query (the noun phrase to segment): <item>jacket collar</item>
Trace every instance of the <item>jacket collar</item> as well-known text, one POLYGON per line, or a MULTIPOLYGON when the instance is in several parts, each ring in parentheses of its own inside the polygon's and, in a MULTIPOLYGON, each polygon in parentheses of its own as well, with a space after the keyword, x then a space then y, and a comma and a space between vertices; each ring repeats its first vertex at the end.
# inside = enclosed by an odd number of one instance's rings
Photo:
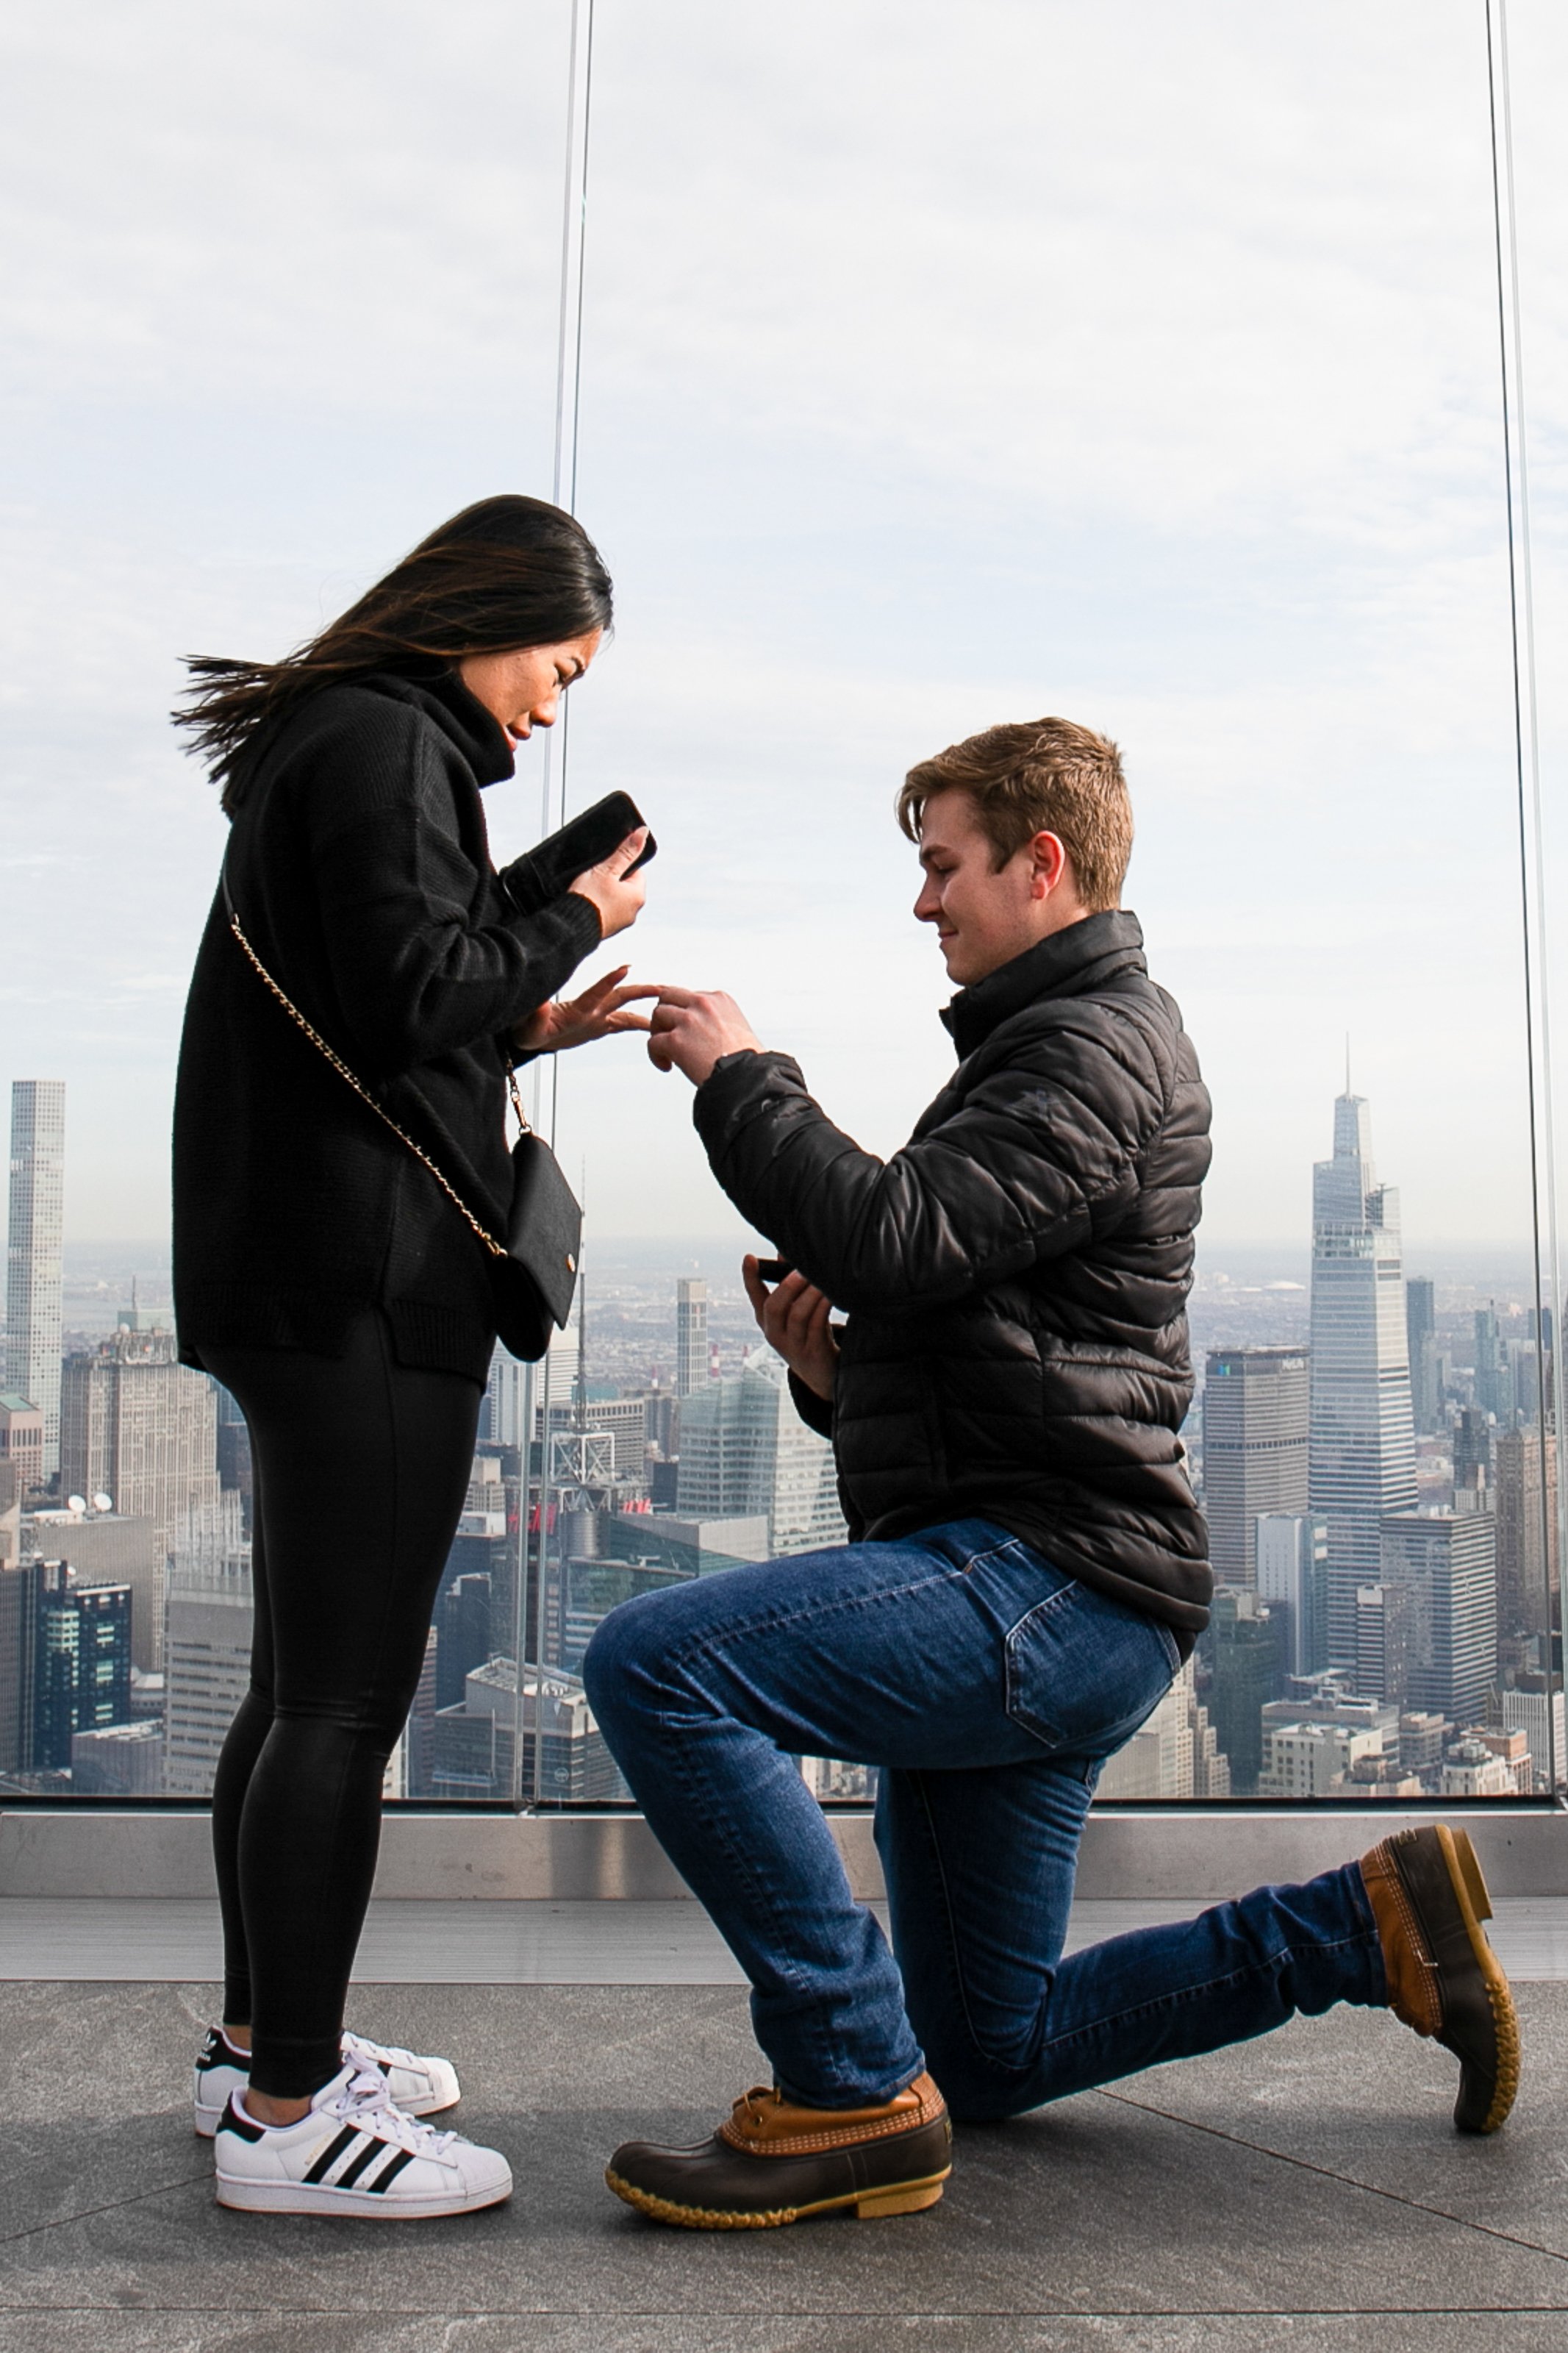
POLYGON ((1124 910, 1093 914, 1052 934, 972 987, 960 992, 940 1016, 953 1039, 960 1060, 967 1059, 1002 1022, 1038 999, 1079 995, 1121 970, 1146 971, 1141 926, 1135 915, 1124 910))
POLYGON ((462 754, 481 787, 514 776, 515 765, 512 744, 500 723, 464 686, 456 670, 435 657, 426 661, 415 657, 395 670, 381 670, 356 682, 397 700, 411 702, 425 712, 462 754))

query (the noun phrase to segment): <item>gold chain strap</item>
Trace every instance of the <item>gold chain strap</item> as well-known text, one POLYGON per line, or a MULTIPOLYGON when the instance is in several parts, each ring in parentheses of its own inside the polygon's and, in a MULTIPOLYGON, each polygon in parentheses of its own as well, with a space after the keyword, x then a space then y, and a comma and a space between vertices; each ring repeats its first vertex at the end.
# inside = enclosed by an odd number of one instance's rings
MULTIPOLYGON (((424 1149, 393 1119, 342 1059, 298 1009, 262 963, 245 934, 237 913, 230 909, 230 925, 236 940, 267 987, 337 1072, 429 1172, 492 1256, 504 1259, 509 1253, 474 1215, 442 1171, 424 1149)), ((532 1132, 523 1113, 515 1072, 508 1074, 511 1098, 522 1134, 532 1132)))

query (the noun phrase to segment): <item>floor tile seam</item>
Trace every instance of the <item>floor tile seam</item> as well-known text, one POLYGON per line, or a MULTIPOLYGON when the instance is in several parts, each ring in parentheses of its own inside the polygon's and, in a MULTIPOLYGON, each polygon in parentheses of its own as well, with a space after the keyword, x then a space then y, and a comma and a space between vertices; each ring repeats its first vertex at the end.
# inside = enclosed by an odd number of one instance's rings
MULTIPOLYGON (((773 2322, 895 2321, 938 2322, 1065 2320, 1341 2319, 1363 2317, 1492 2319, 1563 2314, 1568 2305, 1532 2303, 1467 2306, 1363 2305, 1343 2306, 1062 2306, 939 2307, 792 2306, 773 2315, 773 2322)), ((362 2308, 358 2316, 388 2323, 407 2319, 576 2321, 603 2324, 608 2322, 757 2323, 755 2304, 742 2307, 507 2306, 381 2306, 362 2308)), ((343 2318, 342 2304, 241 2306, 55 2302, 0 2305, 0 2316, 112 2316, 124 2318, 343 2318)))
POLYGON ((16 2245, 31 2238, 126 2209, 188 2187, 212 2183, 213 2174, 210 2166, 202 2172, 144 2189, 123 2198, 41 2221, 18 2232, 0 2234, 0 2246, 16 2245))
POLYGON ((1386 2187, 1357 2178, 1203 2122, 1101 2087, 1094 2095, 1218 2139, 1226 2144, 1312 2174, 1317 2178, 1421 2212, 1512 2247, 1543 2255, 1554 2262, 1568 2263, 1568 2253, 1459 2214, 1386 2187))

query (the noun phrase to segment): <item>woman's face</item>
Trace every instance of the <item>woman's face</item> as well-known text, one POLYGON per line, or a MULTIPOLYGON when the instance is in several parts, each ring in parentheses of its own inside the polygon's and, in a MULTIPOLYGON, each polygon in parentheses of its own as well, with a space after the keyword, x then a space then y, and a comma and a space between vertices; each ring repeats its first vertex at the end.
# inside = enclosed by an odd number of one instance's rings
POLYGON ((555 644, 470 655, 460 659, 458 671, 465 687, 500 723, 514 744, 528 738, 535 726, 547 728, 555 722, 561 691, 587 670, 602 641, 603 631, 598 630, 555 644))

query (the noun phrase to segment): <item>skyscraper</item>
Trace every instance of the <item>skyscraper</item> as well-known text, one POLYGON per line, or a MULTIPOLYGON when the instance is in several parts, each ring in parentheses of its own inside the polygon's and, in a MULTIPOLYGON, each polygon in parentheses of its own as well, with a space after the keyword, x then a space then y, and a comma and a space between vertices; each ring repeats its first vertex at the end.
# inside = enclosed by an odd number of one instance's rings
POLYGON ((1441 1405, 1436 1335, 1435 1284, 1430 1279, 1406 1278, 1406 1337, 1411 1377, 1414 1427, 1417 1434, 1427 1435, 1437 1429, 1441 1405))
POLYGON ((1285 1668, 1290 1675, 1304 1678, 1320 1672, 1327 1664, 1327 1529, 1321 1519, 1305 1513, 1261 1514, 1256 1527, 1258 1595, 1288 1627, 1285 1668))
POLYGON ((1384 1589, 1402 1585, 1409 1591, 1403 1705, 1441 1713, 1459 1729, 1483 1720, 1496 1671, 1496 1575, 1494 1515, 1489 1511, 1457 1512, 1425 1510, 1401 1512, 1384 1520, 1381 1535, 1384 1589))
POLYGON ((1547 1494, 1542 1495, 1542 1439, 1538 1425, 1498 1433, 1494 1445, 1498 1625, 1500 1636, 1540 1635, 1547 1621, 1547 1607, 1543 1560, 1551 1557, 1552 1591, 1558 1586, 1557 1550, 1556 1441, 1549 1433, 1545 1447, 1547 1494))
POLYGON ((0 1392, 0 1461, 15 1472, 15 1493, 17 1497, 43 1483, 44 1418, 41 1410, 19 1392, 0 1392))
POLYGON ((58 1081, 16 1081, 13 1082, 7 1264, 7 1333, 5 1388, 37 1406, 44 1415, 43 1468, 46 1479, 59 1468, 65 1083, 58 1081))
POLYGON ((1463 1408, 1453 1420, 1450 1440, 1455 1489, 1486 1490, 1492 1481, 1492 1433, 1486 1417, 1479 1408, 1463 1408))
POLYGON ((784 1366, 772 1352, 760 1349, 749 1356, 740 1377, 705 1383, 683 1403, 677 1509, 699 1521, 752 1514, 766 1516, 772 1554, 784 1556, 843 1543, 847 1533, 838 1503, 832 1446, 800 1419, 790 1398, 784 1366))
POLYGON ((38 1613, 43 1589, 44 1564, 38 1559, 0 1566, 0 1778, 31 1771, 34 1757, 37 1684, 38 1613))
POLYGON ((708 1295, 705 1280, 683 1277, 678 1281, 677 1305, 677 1395, 683 1398, 704 1389, 709 1382, 709 1358, 707 1336, 708 1295))
POLYGON ((1309 1508, 1328 1524, 1329 1664, 1352 1671, 1355 1665, 1357 1591, 1378 1583, 1382 1570, 1382 1523, 1390 1514, 1413 1511, 1417 1498, 1397 1191, 1374 1182, 1367 1101, 1347 1092, 1335 1102, 1334 1155, 1313 1169, 1309 1508))
POLYGON ((1214 1670, 1207 1704, 1219 1747, 1229 1760, 1231 1793, 1247 1796, 1254 1791, 1263 1761, 1262 1709, 1278 1696, 1289 1669, 1286 1626, 1254 1592, 1223 1588, 1215 1593, 1209 1638, 1214 1670))
POLYGON ((1215 1349, 1207 1356, 1203 1413, 1205 1510, 1210 1535, 1210 1560, 1219 1584, 1251 1588, 1257 1582, 1256 1522, 1261 1514, 1303 1514, 1308 1503, 1309 1373, 1307 1356, 1300 1348, 1215 1349))
MULTIPOLYGON (((121 1328, 91 1352, 74 1356, 65 1364, 60 1403, 60 1459, 64 1485, 86 1496, 105 1491, 121 1514, 151 1522, 159 1569, 189 1515, 216 1509, 221 1492, 216 1454, 216 1402, 214 1386, 204 1375, 178 1364, 173 1333, 121 1328)), ((162 1594, 154 1598, 152 1626, 144 1622, 138 1635, 138 1660, 155 1669, 161 1663, 162 1594)))
POLYGON ((1493 1302, 1488 1307, 1474 1312, 1474 1378, 1477 1405, 1482 1412, 1502 1422, 1511 1419, 1513 1402, 1513 1381, 1493 1302))
POLYGON ((165 1788, 172 1795, 204 1796, 209 1793, 225 1737, 249 1685, 254 1603, 250 1545, 240 1538, 237 1498, 230 1496, 216 1509, 194 1517, 186 1536, 170 1559, 166 1609, 165 1788))
POLYGON ((130 1717, 132 1596, 127 1587, 77 1588, 65 1564, 46 1564, 38 1594, 34 1702, 34 1766, 42 1769, 70 1767, 72 1736, 125 1723, 130 1717))

